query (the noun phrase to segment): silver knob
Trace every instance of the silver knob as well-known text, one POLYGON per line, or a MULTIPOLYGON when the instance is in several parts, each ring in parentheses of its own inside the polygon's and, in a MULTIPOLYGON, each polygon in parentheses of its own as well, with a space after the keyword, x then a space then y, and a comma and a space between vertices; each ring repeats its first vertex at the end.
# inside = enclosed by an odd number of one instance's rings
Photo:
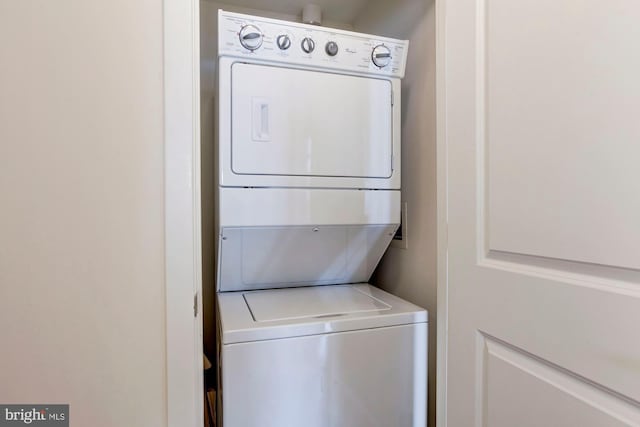
POLYGON ((338 53, 339 49, 337 43, 334 41, 330 41, 326 43, 325 49, 326 53, 330 56, 334 56, 338 53))
POLYGON ((301 43, 301 47, 303 51, 307 53, 311 53, 315 48, 315 42, 309 37, 304 37, 301 43))
POLYGON ((382 68, 386 66, 390 63, 392 58, 390 49, 386 46, 381 44, 375 47, 372 52, 372 61, 377 67, 382 68))
POLYGON ((285 34, 281 34, 283 35, 279 35, 276 39, 276 43, 279 49, 284 50, 286 50, 290 48, 291 44, 291 40, 289 36, 285 34))
POLYGON ((247 49, 253 51, 259 48, 262 44, 263 40, 263 36, 259 28, 254 25, 246 25, 241 28, 239 33, 239 37, 241 45, 247 49))

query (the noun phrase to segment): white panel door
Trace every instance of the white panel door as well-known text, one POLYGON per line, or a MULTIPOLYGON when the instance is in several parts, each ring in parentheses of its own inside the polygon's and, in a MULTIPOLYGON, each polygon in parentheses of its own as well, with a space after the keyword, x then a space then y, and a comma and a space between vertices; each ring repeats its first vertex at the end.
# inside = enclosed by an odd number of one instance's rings
POLYGON ((448 223, 447 267, 446 310, 440 320, 446 323, 446 356, 438 360, 447 380, 439 390, 447 405, 440 406, 439 423, 451 427, 486 426, 496 427, 571 426, 591 427, 640 425, 640 103, 640 24, 640 3, 632 1, 482 0, 445 0, 446 11, 439 14, 441 34, 441 95, 439 99, 441 160, 446 168, 439 188, 447 193, 442 212, 448 223))
POLYGON ((233 172, 237 174, 333 177, 357 177, 390 178, 392 174, 392 83, 388 80, 368 78, 253 64, 235 63, 232 67, 232 151, 231 156, 233 172))

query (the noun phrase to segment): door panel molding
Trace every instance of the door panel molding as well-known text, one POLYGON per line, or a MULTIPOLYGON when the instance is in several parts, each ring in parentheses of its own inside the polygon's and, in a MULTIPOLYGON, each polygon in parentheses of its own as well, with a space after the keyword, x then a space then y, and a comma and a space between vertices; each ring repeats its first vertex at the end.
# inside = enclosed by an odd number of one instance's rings
MULTIPOLYGON (((582 242, 580 236, 570 233, 550 243, 556 230, 569 227, 581 218, 559 214, 555 224, 549 220, 549 214, 535 215, 529 211, 528 215, 532 222, 514 225, 514 212, 512 208, 503 212, 504 204, 498 203, 495 199, 504 200, 509 196, 497 196, 507 191, 513 193, 513 189, 506 190, 504 185, 528 172, 510 168, 500 165, 509 162, 509 158, 503 158, 505 154, 492 144, 490 99, 494 94, 491 84, 490 60, 498 61, 496 56, 489 58, 487 52, 490 48, 488 0, 480 0, 476 2, 475 19, 475 134, 477 186, 477 245, 479 261, 496 254, 514 254, 521 260, 526 256, 558 261, 556 269, 562 269, 580 264, 592 265, 586 269, 592 272, 597 265, 605 271, 594 274, 606 277, 629 277, 628 273, 619 274, 610 270, 614 268, 625 270, 640 271, 640 240, 634 237, 640 233, 640 222, 636 221, 635 233, 630 233, 620 241, 607 237, 616 231, 617 224, 602 222, 603 227, 610 227, 612 233, 600 232, 599 236, 604 248, 582 242), (497 174, 489 170, 489 163, 502 168, 510 173, 497 174), (521 231, 536 226, 539 233, 532 234, 521 231), (613 262, 613 255, 604 254, 613 251, 621 262, 613 262), (623 245, 624 250, 612 249, 617 245, 623 245), (498 190, 492 183, 502 183, 498 190), (515 234, 516 238, 506 237, 515 234)), ((632 151, 618 147, 616 161, 621 157, 640 158, 640 150, 632 151)), ((625 187, 628 194, 640 194, 640 181, 636 184, 628 184, 634 181, 630 176, 625 187)), ((640 213, 640 202, 628 201, 624 208, 629 211, 640 213)), ((633 223, 621 207, 612 206, 627 224, 633 223)), ((542 184, 531 182, 528 191, 543 193, 542 184)), ((500 0, 492 0, 492 6, 497 10, 500 0)), ((522 200, 510 199, 510 206, 518 204, 522 200)), ((521 194, 524 199, 531 198, 524 189, 521 194)), ((557 195, 566 193, 570 189, 569 185, 557 195)), ((598 161, 587 157, 580 162, 598 161)), ((632 273, 634 282, 640 282, 632 273)), ((494 81, 494 86, 501 84, 494 81)), ((640 71, 640 60, 637 65, 640 71)))
POLYGON ((499 269, 530 275, 545 279, 574 285, 591 287, 598 289, 625 294, 631 296, 640 297, 640 271, 632 269, 625 269, 588 263, 584 263, 558 259, 497 251, 492 250, 477 264, 483 267, 499 269))
POLYGON ((477 388, 485 394, 479 399, 482 403, 483 425, 504 425, 506 417, 513 416, 514 407, 507 407, 503 404, 495 405, 492 400, 504 401, 506 396, 493 400, 492 393, 502 393, 502 389, 509 389, 509 394, 518 394, 519 389, 525 385, 528 388, 535 387, 540 391, 553 395, 553 399, 540 394, 538 401, 520 401, 516 397, 512 403, 524 405, 516 409, 521 412, 532 410, 530 417, 539 417, 524 421, 532 426, 547 425, 551 422, 556 422, 560 425, 600 426, 605 425, 640 425, 640 402, 606 388, 562 367, 519 348, 479 331, 479 357, 482 361, 482 385, 477 388), (558 415, 562 413, 558 405, 579 405, 581 413, 588 412, 581 421, 573 420, 573 424, 561 423, 559 419, 545 418, 545 413, 558 415), (609 421, 603 425, 604 420, 609 421))
POLYGON ((490 231, 489 226, 489 214, 488 207, 490 206, 488 181, 488 165, 487 104, 486 31, 487 27, 486 16, 486 0, 476 0, 475 35, 475 113, 476 117, 475 128, 476 168, 476 194, 477 224, 476 228, 477 236, 477 251, 478 261, 483 260, 490 249, 489 242, 490 231))
POLYGON ((640 35, 633 17, 637 12, 627 2, 615 1, 609 8, 617 24, 610 24, 591 1, 577 7, 548 1, 519 4, 502 0, 477 1, 475 37, 476 136, 478 175, 478 197, 482 196, 483 229, 477 228, 482 233, 485 251, 493 250, 622 268, 640 270, 640 240, 634 237, 640 230, 640 181, 636 176, 640 147, 635 143, 640 137, 640 123, 632 112, 640 109, 640 88, 631 76, 640 74, 640 57, 622 54, 635 49, 635 34, 640 35), (542 13, 546 6, 552 13, 542 13), (583 232, 590 225, 590 233, 583 232))

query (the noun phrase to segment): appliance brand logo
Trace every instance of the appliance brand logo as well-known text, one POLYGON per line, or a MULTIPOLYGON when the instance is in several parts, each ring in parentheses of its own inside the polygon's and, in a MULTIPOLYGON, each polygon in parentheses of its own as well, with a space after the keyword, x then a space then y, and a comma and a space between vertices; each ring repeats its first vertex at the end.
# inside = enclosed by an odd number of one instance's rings
POLYGON ((0 427, 23 425, 31 425, 41 427, 69 427, 69 405, 42 405, 26 404, 24 405, 0 405, 0 427))

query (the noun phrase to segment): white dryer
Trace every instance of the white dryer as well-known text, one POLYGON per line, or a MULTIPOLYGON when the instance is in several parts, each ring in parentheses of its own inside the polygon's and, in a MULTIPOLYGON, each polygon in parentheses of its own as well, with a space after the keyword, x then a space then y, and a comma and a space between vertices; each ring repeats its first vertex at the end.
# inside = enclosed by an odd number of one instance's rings
POLYGON ((408 45, 405 41, 220 11, 218 27, 219 35, 217 149, 217 293, 221 407, 219 411, 224 427, 375 426, 425 426, 426 414, 427 313, 423 309, 366 284, 400 224, 400 81, 404 72, 408 45))

